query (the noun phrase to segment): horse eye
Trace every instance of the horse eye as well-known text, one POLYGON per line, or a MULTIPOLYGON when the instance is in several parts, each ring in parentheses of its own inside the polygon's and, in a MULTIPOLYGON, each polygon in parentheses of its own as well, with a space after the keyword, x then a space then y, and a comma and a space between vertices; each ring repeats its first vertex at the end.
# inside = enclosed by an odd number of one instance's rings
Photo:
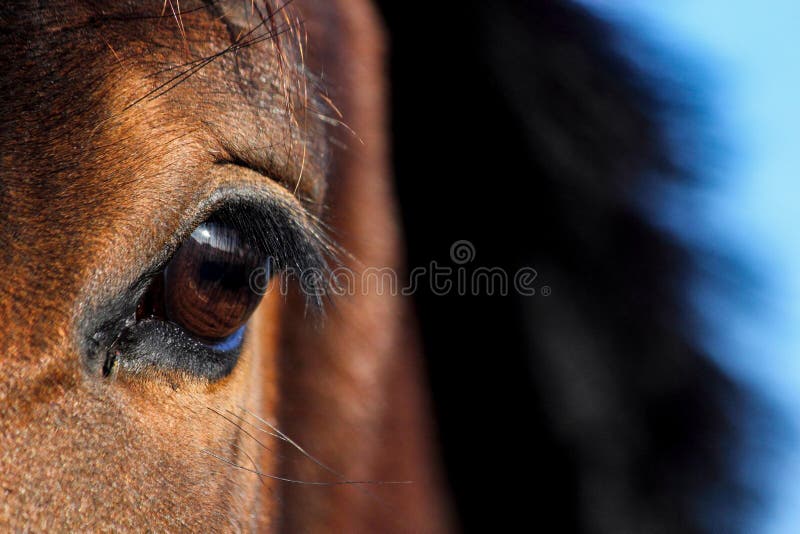
POLYGON ((253 246, 234 228, 221 222, 207 221, 199 226, 174 254, 163 274, 163 313, 166 319, 179 325, 191 334, 203 340, 217 341, 232 335, 242 328, 262 298, 250 286, 251 275, 258 269, 268 267, 267 258, 253 246))

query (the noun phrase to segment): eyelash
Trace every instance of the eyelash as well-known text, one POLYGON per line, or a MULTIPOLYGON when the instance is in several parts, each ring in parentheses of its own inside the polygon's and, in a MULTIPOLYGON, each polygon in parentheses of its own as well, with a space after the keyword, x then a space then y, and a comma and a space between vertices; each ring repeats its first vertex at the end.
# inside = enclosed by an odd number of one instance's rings
MULTIPOLYGON (((245 334, 246 325, 223 340, 213 343, 201 341, 177 325, 154 317, 135 319, 139 302, 172 259, 178 246, 151 270, 108 307, 117 314, 113 319, 104 321, 87 340, 87 362, 91 368, 100 367, 102 375, 109 376, 121 366, 127 371, 137 373, 152 369, 178 371, 213 381, 222 378, 231 372, 238 360, 245 334), (131 311, 130 298, 135 298, 131 311)), ((206 217, 225 222, 237 230, 269 258, 274 272, 290 270, 300 273, 310 270, 325 274, 330 273, 331 265, 335 264, 339 249, 328 237, 313 217, 300 207, 279 199, 262 200, 243 199, 222 203, 206 217)), ((325 282, 330 276, 323 276, 318 280, 319 286, 305 292, 307 305, 314 313, 321 314, 327 290, 325 282)))

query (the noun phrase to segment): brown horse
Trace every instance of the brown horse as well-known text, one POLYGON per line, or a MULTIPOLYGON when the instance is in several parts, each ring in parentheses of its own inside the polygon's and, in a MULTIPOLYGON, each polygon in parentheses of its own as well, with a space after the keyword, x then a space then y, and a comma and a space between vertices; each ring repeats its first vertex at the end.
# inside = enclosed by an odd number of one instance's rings
MULTIPOLYGON (((371 7, 359 0, 300 0, 290 5, 235 0, 116 2, 56 0, 39 4, 12 0, 0 7, 2 74, 0 189, 0 355, 0 529, 167 530, 410 531, 447 531, 449 522, 432 453, 425 397, 419 384, 417 351, 404 300, 365 289, 332 299, 323 318, 314 320, 303 295, 269 291, 260 303, 249 273, 311 269, 318 274, 337 261, 357 273, 364 265, 399 266, 398 237, 387 170, 382 33, 371 7)), ((289 282, 318 298, 322 285, 289 282)))

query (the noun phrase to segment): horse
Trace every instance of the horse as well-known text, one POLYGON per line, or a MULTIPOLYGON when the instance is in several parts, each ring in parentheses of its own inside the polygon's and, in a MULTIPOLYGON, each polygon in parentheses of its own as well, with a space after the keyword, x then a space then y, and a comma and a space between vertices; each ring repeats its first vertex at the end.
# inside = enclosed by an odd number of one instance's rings
POLYGON ((2 530, 380 532, 445 532, 557 520, 565 530, 591 532, 704 530, 710 516, 697 508, 712 495, 741 489, 723 453, 737 443, 725 402, 741 393, 668 317, 684 316, 675 284, 686 277, 684 250, 651 225, 630 201, 630 193, 650 171, 679 175, 645 77, 611 48, 613 31, 573 3, 504 1, 428 7, 424 13, 396 3, 361 0, 124 0, 54 0, 37 3, 12 0, 0 6, 0 147, 0 477, 2 530), (413 297, 382 290, 363 274, 373 267, 400 275, 466 237, 477 245, 478 257, 509 269, 534 263, 554 294, 503 299, 442 297, 422 288, 413 297), (443 137, 464 147, 456 156, 443 157, 443 137), (522 176, 496 186, 492 173, 522 176))
POLYGON ((248 273, 259 267, 266 281, 279 271, 321 269, 332 263, 358 271, 366 264, 400 268, 400 247, 389 183, 382 36, 376 13, 366 2, 297 1, 288 5, 260 1, 108 2, 63 0, 43 3, 9 2, 0 7, 2 64, 2 158, 0 170, 2 277, 0 285, 2 503, 0 523, 11 530, 222 530, 355 531, 446 528, 443 498, 429 438, 431 430, 412 336, 400 328, 408 313, 405 301, 371 291, 353 291, 320 320, 311 320, 320 293, 252 290, 248 273))

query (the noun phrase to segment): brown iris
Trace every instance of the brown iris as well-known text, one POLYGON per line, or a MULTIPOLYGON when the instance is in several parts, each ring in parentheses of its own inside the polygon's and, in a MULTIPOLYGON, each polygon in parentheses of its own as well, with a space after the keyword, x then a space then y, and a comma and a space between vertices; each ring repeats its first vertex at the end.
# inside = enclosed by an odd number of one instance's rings
POLYGON ((266 265, 266 258, 254 247, 247 242, 235 228, 219 222, 207 221, 199 226, 177 251, 164 272, 163 301, 166 318, 182 327, 195 336, 209 340, 219 340, 231 335, 243 326, 258 304, 261 296, 251 289, 249 281, 253 272, 266 265))

